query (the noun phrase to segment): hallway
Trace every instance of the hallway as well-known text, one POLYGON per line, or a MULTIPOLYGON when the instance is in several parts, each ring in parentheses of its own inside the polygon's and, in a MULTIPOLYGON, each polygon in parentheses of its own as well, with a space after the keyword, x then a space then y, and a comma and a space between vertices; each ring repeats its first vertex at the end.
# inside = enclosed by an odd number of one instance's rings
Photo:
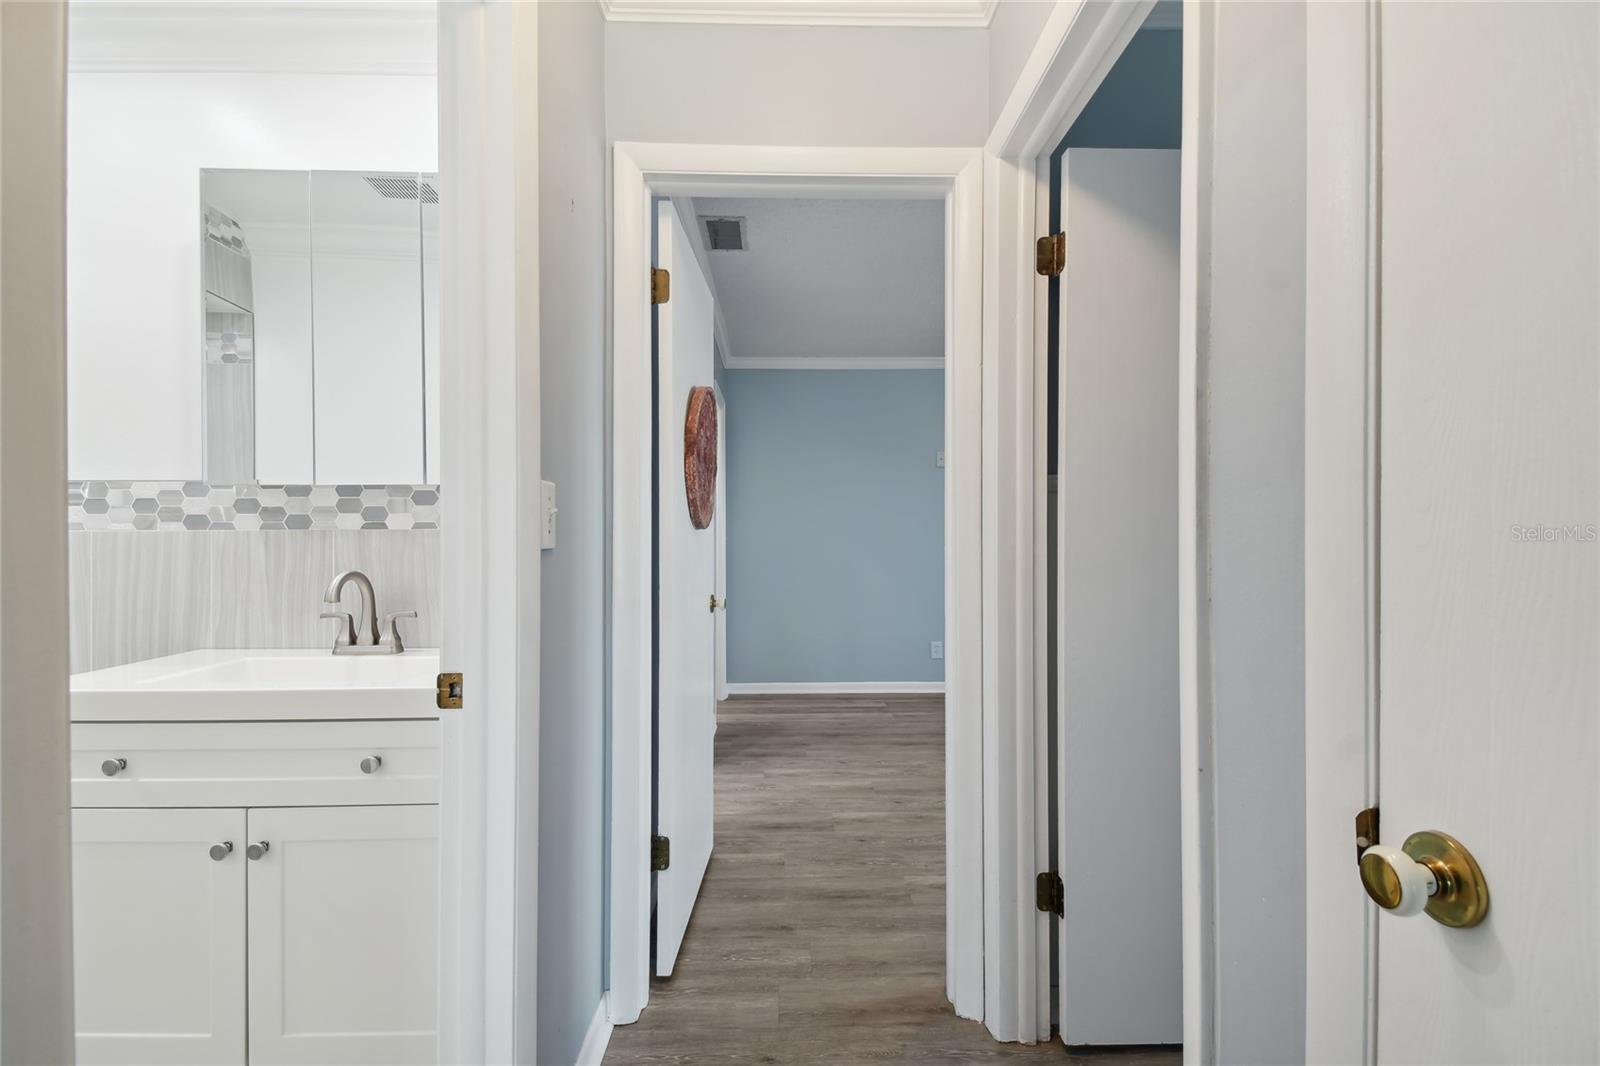
POLYGON ((944 995, 943 700, 938 696, 836 697, 737 697, 720 705, 716 752, 716 846, 674 977, 653 982, 650 1004, 637 1024, 613 1031, 606 1063, 817 1063, 1029 1060, 1104 1061, 1127 1066, 1167 1066, 1181 1060, 1177 1051, 1134 1051, 1070 1057, 1057 1043, 1033 1047, 996 1044, 979 1024, 955 1018, 944 995))

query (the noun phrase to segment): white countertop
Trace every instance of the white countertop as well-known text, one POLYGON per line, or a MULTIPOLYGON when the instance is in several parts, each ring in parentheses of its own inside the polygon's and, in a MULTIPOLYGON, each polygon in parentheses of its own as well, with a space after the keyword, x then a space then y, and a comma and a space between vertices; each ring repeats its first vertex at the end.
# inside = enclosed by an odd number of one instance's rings
POLYGON ((71 676, 71 719, 80 722, 438 718, 434 691, 440 658, 437 649, 411 650, 399 655, 333 655, 331 651, 311 649, 211 649, 194 651, 71 676))

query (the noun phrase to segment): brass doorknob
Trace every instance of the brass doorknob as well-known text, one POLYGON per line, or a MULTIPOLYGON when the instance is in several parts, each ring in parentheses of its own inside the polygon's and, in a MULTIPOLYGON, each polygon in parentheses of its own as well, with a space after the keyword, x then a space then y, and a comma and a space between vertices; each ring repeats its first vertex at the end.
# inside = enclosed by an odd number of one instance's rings
POLYGON ((1368 847, 1361 855, 1359 866, 1363 886, 1375 903, 1399 916, 1410 916, 1424 911, 1441 924, 1461 928, 1478 925, 1488 913, 1489 895, 1486 879, 1472 854, 1454 838, 1439 831, 1424 831, 1412 834, 1399 849, 1385 844, 1368 847))

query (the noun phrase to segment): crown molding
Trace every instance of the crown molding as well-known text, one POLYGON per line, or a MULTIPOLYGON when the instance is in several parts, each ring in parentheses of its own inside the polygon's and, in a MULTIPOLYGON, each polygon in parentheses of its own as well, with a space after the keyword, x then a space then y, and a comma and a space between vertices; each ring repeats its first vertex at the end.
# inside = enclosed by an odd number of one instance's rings
POLYGON ((882 370, 942 369, 946 363, 943 357, 839 356, 758 357, 724 357, 723 366, 728 370, 882 370))
POLYGON ((365 3, 346 0, 196 0, 189 2, 134 0, 75 0, 69 6, 68 69, 70 73, 153 73, 334 74, 436 76, 437 66, 437 7, 431 0, 373 0, 365 3))
POLYGON ((1000 0, 597 0, 607 21, 632 22, 802 26, 987 28, 1000 0))

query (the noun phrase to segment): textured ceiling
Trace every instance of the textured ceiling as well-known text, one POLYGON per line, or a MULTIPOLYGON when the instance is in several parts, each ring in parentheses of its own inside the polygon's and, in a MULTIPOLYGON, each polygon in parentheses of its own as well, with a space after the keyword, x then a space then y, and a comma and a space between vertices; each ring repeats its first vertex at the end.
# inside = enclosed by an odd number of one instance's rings
POLYGON ((858 361, 877 365, 907 360, 923 366, 944 356, 944 203, 938 200, 764 199, 699 198, 694 201, 697 215, 744 217, 746 251, 707 251, 721 316, 726 325, 726 364, 732 368, 801 360, 858 361))

